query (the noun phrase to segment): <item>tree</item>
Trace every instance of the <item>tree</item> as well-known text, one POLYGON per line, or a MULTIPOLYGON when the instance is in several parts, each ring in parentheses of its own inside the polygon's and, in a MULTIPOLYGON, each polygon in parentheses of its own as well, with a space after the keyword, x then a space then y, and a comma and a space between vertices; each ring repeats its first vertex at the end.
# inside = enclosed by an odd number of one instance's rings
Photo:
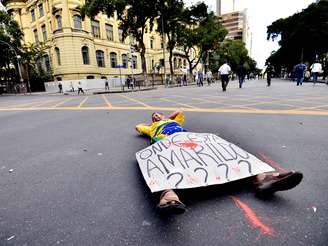
POLYGON ((18 67, 16 53, 21 55, 21 41, 23 37, 23 33, 19 27, 18 23, 12 19, 10 15, 3 11, 0 11, 0 42, 0 58, 1 56, 0 63, 0 68, 2 71, 2 75, 3 79, 7 82, 12 81, 12 85, 13 87, 16 80, 17 82, 19 77, 18 72, 18 67), (16 73, 13 73, 12 65, 14 64, 16 73))
POLYGON ((120 27, 123 31, 123 39, 130 35, 136 40, 135 48, 140 53, 142 65, 142 69, 144 76, 146 82, 147 80, 147 70, 145 54, 146 52, 146 47, 144 41, 144 34, 153 30, 154 24, 154 20, 157 16, 156 10, 156 1, 152 0, 87 0, 85 4, 81 10, 82 18, 86 15, 92 18, 101 12, 113 17, 116 11, 120 27))
POLYGON ((47 54, 46 49, 47 51, 50 47, 45 45, 43 42, 38 45, 33 44, 23 47, 22 62, 26 75, 28 81, 32 81, 31 86, 31 91, 40 91, 44 90, 44 82, 53 80, 53 75, 52 77, 51 71, 47 71, 47 68, 45 68, 45 57, 47 54))
POLYGON ((282 66, 289 68, 291 68, 301 60, 311 62, 316 59, 317 56, 324 56, 328 51, 328 1, 321 1, 320 2, 312 4, 301 12, 295 14, 289 17, 283 19, 279 19, 267 27, 267 39, 276 40, 280 37, 279 46, 280 44, 280 49, 273 53, 268 59, 275 67, 282 66))
POLYGON ((186 21, 184 25, 180 25, 178 32, 179 33, 177 42, 179 46, 183 48, 185 55, 189 65, 189 71, 191 75, 193 70, 198 64, 201 60, 205 61, 209 53, 219 48, 220 44, 224 39, 227 33, 227 32, 223 27, 221 23, 219 18, 212 13, 207 13, 207 7, 203 2, 192 7, 185 12, 185 19, 186 21))
POLYGON ((161 17, 157 19, 157 31, 163 36, 162 29, 162 24, 166 35, 168 40, 167 43, 167 48, 169 52, 170 73, 173 78, 174 73, 172 60, 173 58, 173 51, 177 44, 177 37, 180 23, 184 20, 183 12, 185 11, 183 0, 166 0, 160 1, 157 5, 157 10, 161 17))
POLYGON ((236 71, 237 66, 240 64, 244 64, 247 70, 250 71, 254 71, 256 68, 256 62, 252 59, 249 57, 248 52, 243 42, 239 40, 229 40, 229 39, 224 41, 216 51, 211 54, 210 58, 211 70, 216 71, 217 71, 220 66, 226 61, 228 61, 233 71, 236 71))

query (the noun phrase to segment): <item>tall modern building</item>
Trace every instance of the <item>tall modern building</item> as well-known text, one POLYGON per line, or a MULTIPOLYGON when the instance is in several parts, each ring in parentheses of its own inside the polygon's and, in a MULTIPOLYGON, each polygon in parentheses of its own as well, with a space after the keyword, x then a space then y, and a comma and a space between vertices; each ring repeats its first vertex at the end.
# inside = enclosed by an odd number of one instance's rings
MULTIPOLYGON (((24 34, 24 38, 23 42, 27 45, 44 43, 49 47, 44 58, 44 67, 53 74, 56 80, 65 80, 103 78, 109 76, 114 76, 119 75, 118 65, 125 67, 121 70, 123 75, 131 74, 130 62, 135 74, 141 73, 141 60, 138 53, 130 53, 130 38, 123 40, 122 31, 119 27, 118 22, 115 16, 110 18, 102 14, 98 14, 94 19, 86 18, 83 21, 80 15, 80 9, 86 0, 3 0, 3 3, 7 10, 19 24, 24 34)), ((147 71, 152 72, 153 68, 163 63, 162 41, 161 36, 154 32, 146 33, 144 40, 147 49, 146 53, 147 71)), ((185 67, 187 62, 181 51, 177 50, 174 53, 174 64, 175 68, 185 67)), ((166 58, 166 67, 168 68, 168 60, 166 58)), ((159 72, 163 72, 162 68, 159 72)))
POLYGON ((251 53, 252 40, 249 28, 247 17, 247 9, 240 10, 240 6, 242 2, 237 1, 233 0, 217 0, 217 15, 221 17, 223 26, 227 29, 228 33, 226 37, 228 39, 238 40, 242 40, 246 45, 250 52, 251 53), (239 3, 239 7, 235 4, 239 3))

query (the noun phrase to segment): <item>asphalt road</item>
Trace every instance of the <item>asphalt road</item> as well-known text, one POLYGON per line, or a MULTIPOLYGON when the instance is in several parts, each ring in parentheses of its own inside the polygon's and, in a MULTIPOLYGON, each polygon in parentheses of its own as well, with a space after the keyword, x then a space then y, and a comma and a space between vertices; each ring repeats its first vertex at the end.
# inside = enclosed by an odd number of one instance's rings
POLYGON ((218 89, 218 85, 201 88, 175 88, 118 95, 74 96, 45 95, 0 97, 0 245, 217 245, 327 245, 328 237, 327 153, 328 139, 328 86, 322 85, 297 87, 293 84, 280 81, 273 81, 273 86, 266 89, 264 81, 251 81, 242 90, 236 89, 236 83, 232 83, 225 94, 218 89), (133 127, 138 123, 148 121, 153 110, 166 111, 181 107, 186 111, 186 128, 195 132, 211 132, 234 143, 263 160, 287 169, 301 170, 305 176, 303 182, 293 190, 278 193, 271 199, 265 201, 255 197, 251 188, 241 184, 236 184, 188 190, 179 193, 187 206, 186 214, 167 217, 160 216, 155 209, 157 201, 145 184, 135 159, 135 152, 149 145, 148 139, 138 136, 133 127))

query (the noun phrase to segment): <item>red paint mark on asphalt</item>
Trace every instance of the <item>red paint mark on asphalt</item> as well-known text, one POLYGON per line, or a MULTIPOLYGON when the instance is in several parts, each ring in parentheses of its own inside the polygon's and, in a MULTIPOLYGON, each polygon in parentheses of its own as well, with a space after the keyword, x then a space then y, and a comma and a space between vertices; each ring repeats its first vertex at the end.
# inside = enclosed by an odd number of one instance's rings
POLYGON ((241 171, 239 167, 232 167, 232 168, 235 172, 240 173, 240 171, 241 171))
POLYGON ((263 160, 265 162, 274 168, 279 171, 287 172, 287 170, 282 167, 281 166, 280 164, 272 160, 268 157, 265 155, 261 153, 258 153, 258 154, 263 160))
POLYGON ((237 197, 231 196, 231 197, 236 205, 238 207, 243 210, 245 216, 250 223, 254 228, 256 228, 260 229, 260 233, 256 239, 257 240, 259 240, 261 236, 266 235, 268 235, 275 236, 276 234, 273 228, 269 227, 269 226, 264 224, 258 217, 256 213, 246 204, 238 199, 237 197))
POLYGON ((179 147, 181 147, 190 149, 194 149, 199 145, 195 142, 190 140, 186 140, 184 141, 172 143, 175 145, 179 147))

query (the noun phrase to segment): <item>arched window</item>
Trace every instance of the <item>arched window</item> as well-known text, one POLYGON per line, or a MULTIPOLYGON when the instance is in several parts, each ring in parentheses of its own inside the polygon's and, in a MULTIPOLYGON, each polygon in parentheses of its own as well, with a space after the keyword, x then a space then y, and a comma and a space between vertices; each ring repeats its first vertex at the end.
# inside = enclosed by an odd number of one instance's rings
POLYGON ((57 64, 60 65, 61 65, 61 62, 60 51, 58 47, 55 47, 55 50, 54 48, 57 60, 57 64))
POLYGON ((182 60, 180 59, 178 59, 178 68, 181 68, 182 64, 182 60))
POLYGON ((115 52, 111 52, 110 55, 111 67, 114 68, 117 66, 117 54, 115 52))
POLYGON ((83 46, 81 49, 82 57, 83 61, 83 65, 84 64, 86 65, 90 63, 89 58, 89 51, 87 46, 83 46))
POLYGON ((51 68, 49 56, 48 54, 45 54, 43 58, 44 58, 44 65, 47 71, 50 72, 51 70, 51 68))
POLYGON ((174 58, 173 61, 174 65, 174 69, 177 69, 177 58, 174 58))
POLYGON ((126 54, 122 54, 122 64, 124 68, 127 68, 128 66, 128 58, 126 54))
POLYGON ((74 15, 73 18, 74 28, 77 29, 81 30, 82 28, 82 20, 80 16, 78 15, 74 15))
POLYGON ((132 63, 133 69, 137 69, 137 56, 132 56, 132 63))
POLYGON ((184 58, 183 62, 183 66, 186 67, 186 60, 184 58))
POLYGON ((56 18, 57 25, 57 29, 62 29, 62 17, 59 15, 57 15, 56 18))
POLYGON ((98 67, 105 67, 104 54, 105 53, 101 50, 97 50, 96 53, 96 58, 98 67))

